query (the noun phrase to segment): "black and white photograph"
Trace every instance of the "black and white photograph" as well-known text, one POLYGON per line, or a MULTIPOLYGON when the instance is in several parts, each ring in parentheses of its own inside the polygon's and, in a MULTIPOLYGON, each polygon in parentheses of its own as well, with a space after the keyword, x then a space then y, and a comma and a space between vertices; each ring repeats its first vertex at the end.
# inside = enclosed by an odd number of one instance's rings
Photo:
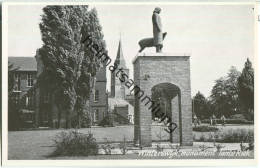
POLYGON ((256 63, 256 37, 257 9, 255 3, 157 3, 146 3, 32 3, 3 3, 3 83, 3 110, 3 142, 3 161, 10 163, 24 161, 44 161, 52 163, 64 160, 74 163, 81 159, 83 165, 105 161, 110 161, 110 165, 120 160, 129 165, 143 161, 157 164, 164 161, 169 165, 182 162, 187 166, 190 160, 194 161, 193 167, 207 159, 223 164, 255 165, 256 161, 256 131, 255 90, 254 86, 256 63))

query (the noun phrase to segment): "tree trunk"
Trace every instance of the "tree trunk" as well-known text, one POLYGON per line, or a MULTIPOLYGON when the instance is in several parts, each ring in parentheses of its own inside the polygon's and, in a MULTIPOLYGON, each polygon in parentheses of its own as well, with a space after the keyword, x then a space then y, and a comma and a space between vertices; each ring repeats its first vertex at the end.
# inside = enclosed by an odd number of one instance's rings
POLYGON ((75 110, 75 108, 77 97, 76 93, 74 89, 74 88, 69 92, 71 93, 70 96, 69 106, 67 110, 66 111, 66 128, 68 129, 72 128, 72 117, 75 117, 77 114, 76 115, 74 114, 75 110))
POLYGON ((66 129, 70 129, 71 127, 71 111, 69 108, 66 112, 66 129))
POLYGON ((57 127, 58 129, 61 128, 61 115, 62 109, 60 105, 58 104, 57 106, 58 110, 58 116, 57 114, 58 119, 57 117, 58 120, 58 124, 57 127))

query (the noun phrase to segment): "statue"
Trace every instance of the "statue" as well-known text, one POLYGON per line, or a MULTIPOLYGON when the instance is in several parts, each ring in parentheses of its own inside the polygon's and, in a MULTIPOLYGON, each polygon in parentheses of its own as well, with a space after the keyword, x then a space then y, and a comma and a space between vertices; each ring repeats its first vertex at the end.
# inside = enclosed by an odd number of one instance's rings
POLYGON ((163 39, 162 34, 162 28, 161 19, 159 15, 161 11, 161 8, 157 7, 154 10, 152 17, 153 29, 154 44, 156 48, 156 52, 161 52, 162 46, 163 48, 163 42, 162 44, 163 39))
MULTIPOLYGON (((154 38, 145 38, 139 41, 140 50, 137 52, 141 52, 147 47, 156 47, 154 44, 154 38)), ((168 32, 164 32, 163 35, 163 41, 165 37, 166 37, 167 33, 168 32)))
POLYGON ((141 52, 147 47, 156 47, 156 52, 162 52, 163 45, 163 41, 166 35, 167 35, 166 31, 165 33, 162 33, 162 28, 161 19, 159 15, 161 11, 161 8, 157 7, 154 10, 152 17, 153 29, 153 38, 146 38, 139 41, 140 48, 139 52, 141 52))

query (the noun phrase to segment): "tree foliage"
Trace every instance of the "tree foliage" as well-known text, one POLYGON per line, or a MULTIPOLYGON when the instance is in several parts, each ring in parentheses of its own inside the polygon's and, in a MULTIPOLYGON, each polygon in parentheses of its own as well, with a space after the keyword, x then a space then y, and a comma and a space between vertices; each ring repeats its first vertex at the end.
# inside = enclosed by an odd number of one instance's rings
POLYGON ((209 108, 208 100, 205 97, 202 93, 199 92, 194 96, 193 101, 193 111, 199 119, 202 119, 209 118, 211 115, 209 108))
POLYGON ((241 75, 238 79, 238 90, 239 99, 245 110, 244 111, 245 116, 249 119, 252 120, 254 115, 254 71, 252 67, 252 64, 248 58, 247 61, 246 61, 241 75))
POLYGON ((88 36, 91 36, 94 43, 98 45, 101 50, 106 53, 103 36, 97 15, 97 11, 95 9, 89 10, 87 6, 45 6, 43 10, 42 20, 40 24, 40 28, 42 36, 43 46, 38 50, 41 57, 44 67, 43 71, 38 80, 40 87, 49 92, 52 93, 54 101, 59 109, 59 113, 65 113, 66 119, 66 126, 67 128, 71 127, 71 119, 79 113, 75 109, 81 110, 89 98, 90 93, 93 86, 96 73, 100 66, 100 62, 95 55, 96 53, 84 43, 81 42, 88 36))
POLYGON ((238 78, 241 74, 236 68, 232 66, 228 73, 227 77, 222 77, 216 80, 214 85, 211 91, 210 100, 213 108, 212 110, 214 114, 218 117, 220 117, 223 115, 226 117, 239 113, 239 108, 238 89, 238 78))
POLYGON ((21 120, 20 122, 19 113, 19 108, 20 108, 19 104, 19 100, 16 100, 15 94, 13 91, 16 84, 15 78, 15 74, 19 68, 15 67, 14 66, 13 64, 9 63, 8 64, 8 130, 17 130, 20 126, 21 120))
POLYGON ((13 64, 8 62, 8 93, 9 95, 12 94, 13 88, 14 90, 15 82, 15 73, 16 73, 18 69, 16 66, 15 68, 13 64))

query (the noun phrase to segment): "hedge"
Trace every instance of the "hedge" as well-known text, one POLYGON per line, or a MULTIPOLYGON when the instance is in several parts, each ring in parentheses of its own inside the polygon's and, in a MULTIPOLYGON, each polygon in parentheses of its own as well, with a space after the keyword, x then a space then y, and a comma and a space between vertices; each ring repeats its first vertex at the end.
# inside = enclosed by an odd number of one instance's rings
MULTIPOLYGON (((226 119, 225 122, 225 124, 254 124, 253 121, 250 121, 242 119, 226 119)), ((208 123, 209 124, 210 123, 210 119, 205 119, 200 122, 204 123, 208 123)), ((220 119, 216 119, 217 124, 222 124, 222 120, 220 119)))
POLYGON ((218 131, 218 128, 215 127, 205 126, 206 125, 202 126, 193 127, 193 131, 200 132, 214 132, 218 131))

